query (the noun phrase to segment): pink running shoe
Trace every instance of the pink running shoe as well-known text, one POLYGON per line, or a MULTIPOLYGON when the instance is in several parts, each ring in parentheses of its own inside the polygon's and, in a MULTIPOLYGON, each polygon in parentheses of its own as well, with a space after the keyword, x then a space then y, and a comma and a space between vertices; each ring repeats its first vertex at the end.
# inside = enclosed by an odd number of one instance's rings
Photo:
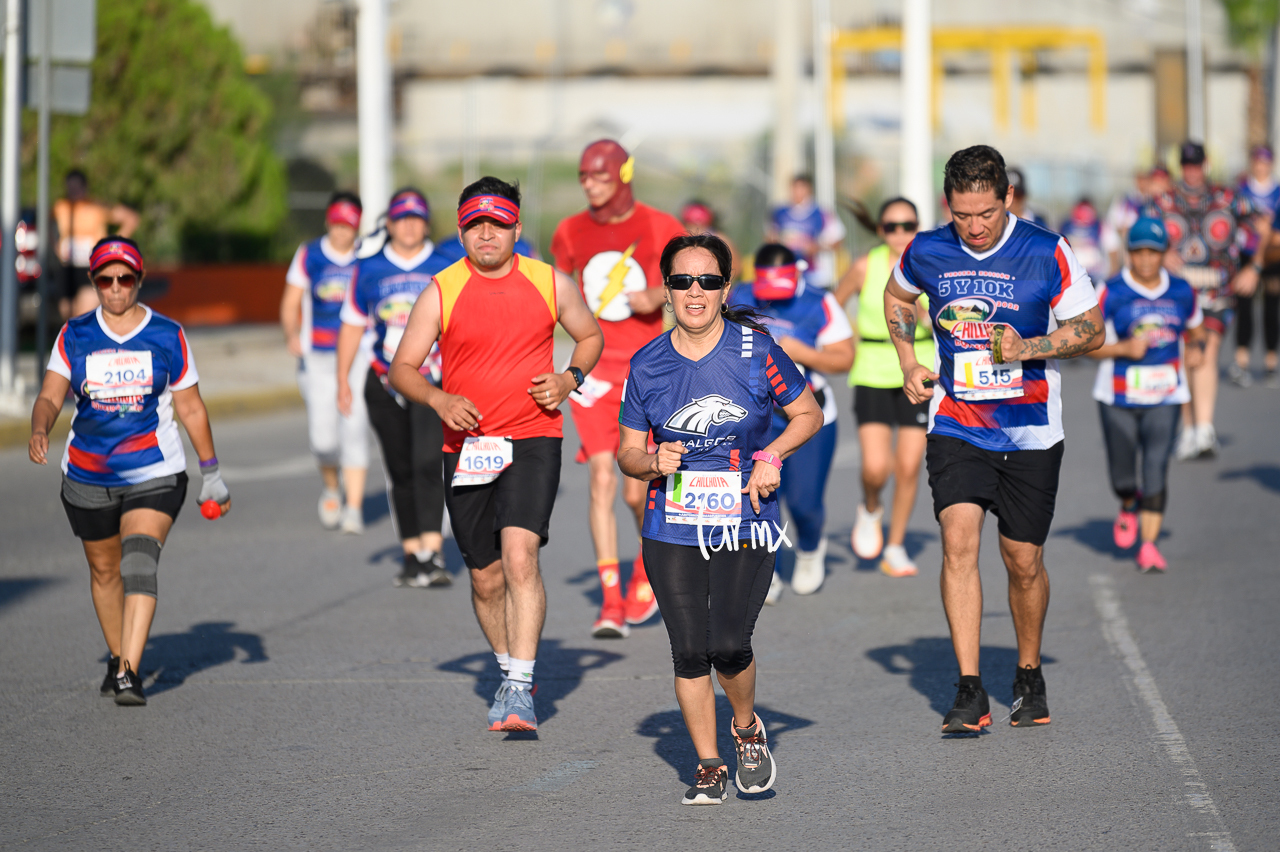
POLYGON ((1117 517, 1113 527, 1113 534, 1115 545, 1122 550, 1127 550, 1135 545, 1138 535, 1138 515, 1134 512, 1127 511, 1122 508, 1117 517))
POLYGON ((1144 573, 1149 573, 1154 570, 1162 573, 1167 570, 1167 562, 1153 542, 1143 542, 1137 557, 1137 567, 1144 573))

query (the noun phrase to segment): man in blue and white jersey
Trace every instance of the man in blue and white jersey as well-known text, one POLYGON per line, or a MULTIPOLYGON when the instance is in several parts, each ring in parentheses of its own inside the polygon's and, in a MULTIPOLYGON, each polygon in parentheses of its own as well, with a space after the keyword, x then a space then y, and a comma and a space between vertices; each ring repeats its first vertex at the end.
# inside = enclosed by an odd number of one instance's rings
POLYGON ((904 389, 912 402, 930 401, 926 463, 943 541, 942 596, 961 673, 956 703, 943 722, 945 733, 977 732, 990 724, 989 702, 979 674, 979 643, 982 609, 978 556, 984 513, 990 508, 998 518, 1001 550, 1010 579, 1009 595, 1019 652, 1011 723, 1015 726, 1043 725, 1050 721, 1040 663, 1040 649, 1049 588, 1042 556, 1054 510, 1063 450, 1061 382, 1057 359, 1083 355, 1103 344, 1103 323, 1091 281, 1062 237, 1011 214, 1012 191, 1001 154, 989 146, 977 146, 954 153, 944 171, 944 189, 954 220, 947 226, 918 235, 902 256, 885 293, 886 317, 905 377, 904 389), (938 351, 933 369, 918 363, 915 356, 915 300, 926 293, 938 351))
POLYGON ((815 201, 813 178, 802 173, 793 179, 791 189, 791 204, 777 207, 772 211, 766 233, 769 242, 776 242, 785 245, 807 262, 810 270, 808 277, 812 284, 820 287, 831 286, 835 277, 833 269, 824 268, 823 253, 836 248, 846 235, 844 225, 834 212, 821 209, 815 201))

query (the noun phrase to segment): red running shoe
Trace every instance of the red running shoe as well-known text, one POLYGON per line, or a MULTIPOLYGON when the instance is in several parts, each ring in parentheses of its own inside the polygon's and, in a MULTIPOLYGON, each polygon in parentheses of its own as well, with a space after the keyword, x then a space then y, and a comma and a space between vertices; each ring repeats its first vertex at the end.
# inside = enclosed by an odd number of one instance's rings
POLYGON ((627 624, 636 625, 646 623, 658 610, 658 605, 644 567, 642 555, 638 554, 633 564, 633 572, 624 603, 625 620, 627 624))
POLYGON ((595 638, 614 638, 618 639, 625 638, 629 635, 630 629, 625 620, 623 608, 614 608, 607 605, 602 609, 599 617, 593 625, 591 634, 595 638))
POLYGON ((1135 512, 1127 511, 1122 508, 1117 517, 1113 527, 1114 544, 1121 550, 1126 550, 1132 547, 1138 539, 1138 517, 1135 512))

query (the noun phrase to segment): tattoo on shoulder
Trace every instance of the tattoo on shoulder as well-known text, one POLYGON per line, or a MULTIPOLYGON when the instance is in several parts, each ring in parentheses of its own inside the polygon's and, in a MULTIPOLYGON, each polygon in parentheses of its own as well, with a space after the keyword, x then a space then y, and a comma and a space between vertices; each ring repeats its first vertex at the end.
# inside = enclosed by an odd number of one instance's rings
POLYGON ((888 320, 888 324, 891 336, 896 339, 909 343, 913 343, 915 339, 917 323, 917 318, 914 308, 905 308, 899 305, 892 305, 891 314, 888 320))

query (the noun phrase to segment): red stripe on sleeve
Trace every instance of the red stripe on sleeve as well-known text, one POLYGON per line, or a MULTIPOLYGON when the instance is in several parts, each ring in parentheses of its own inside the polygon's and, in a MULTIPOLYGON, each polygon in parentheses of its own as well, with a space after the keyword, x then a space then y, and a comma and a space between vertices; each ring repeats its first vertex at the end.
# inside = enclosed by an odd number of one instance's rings
POLYGON ((179 336, 183 365, 180 373, 176 380, 171 381, 171 384, 177 384, 181 382, 187 373, 191 360, 189 347, 187 343, 183 329, 180 325, 178 331, 179 336))
POLYGON ((1061 280, 1058 292, 1051 300, 1051 306, 1056 307, 1066 290, 1071 284, 1070 266, 1060 244, 1055 249, 1055 256, 1061 277, 1061 280))
POLYGON ((59 333, 57 341, 57 350, 67 368, 68 372, 72 372, 70 361, 66 351, 65 340, 66 327, 65 324, 59 333))

